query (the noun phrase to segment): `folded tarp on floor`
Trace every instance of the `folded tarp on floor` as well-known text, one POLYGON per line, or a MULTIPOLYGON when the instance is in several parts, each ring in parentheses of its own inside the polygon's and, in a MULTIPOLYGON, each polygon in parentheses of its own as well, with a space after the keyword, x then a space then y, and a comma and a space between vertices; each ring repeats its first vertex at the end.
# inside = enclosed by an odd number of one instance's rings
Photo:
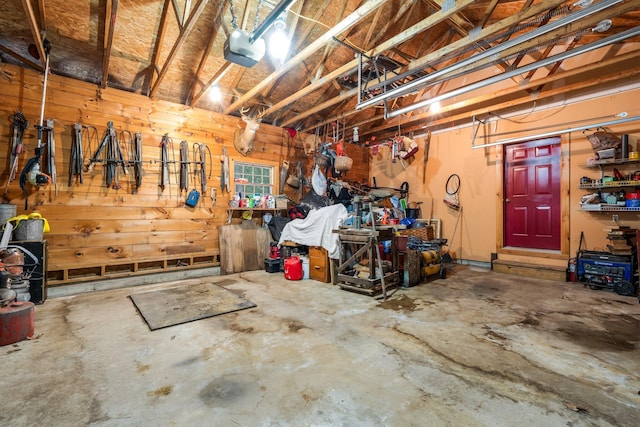
POLYGON ((297 219, 293 220, 286 225, 283 230, 278 243, 280 245, 287 240, 301 245, 312 246, 320 246, 326 249, 330 258, 335 259, 339 259, 339 247, 338 234, 331 232, 338 228, 348 217, 348 213, 343 204, 336 204, 327 207, 311 210, 305 219, 297 219))

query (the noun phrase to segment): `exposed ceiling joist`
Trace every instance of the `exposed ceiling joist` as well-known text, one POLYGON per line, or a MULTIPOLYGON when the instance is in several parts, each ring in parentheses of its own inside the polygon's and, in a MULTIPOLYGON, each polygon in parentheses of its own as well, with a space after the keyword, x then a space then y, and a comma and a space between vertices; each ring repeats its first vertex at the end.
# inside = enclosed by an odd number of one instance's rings
POLYGON ((256 95, 266 86, 291 69, 296 66, 303 60, 315 52, 334 37, 356 24, 360 22, 376 9, 384 4, 386 0, 367 0, 363 5, 345 19, 317 39, 306 48, 292 58, 281 68, 263 80, 239 99, 226 108, 225 113, 229 114, 243 105, 256 95))
POLYGON ((101 85, 102 88, 106 88, 108 83, 109 67, 113 42, 113 38, 116 21, 119 0, 106 0, 105 24, 103 54, 102 74, 101 85))
POLYGON ((46 65, 46 56, 43 44, 43 39, 40 32, 40 29, 37 22, 36 17, 31 4, 30 0, 22 0, 23 7, 28 21, 29 25, 40 59, 42 65, 42 69, 44 69, 46 65))
POLYGON ((159 87, 166 75, 177 53, 193 29, 209 0, 198 0, 198 2, 190 14, 185 25, 181 27, 180 35, 173 46, 153 86, 152 86, 150 95, 152 98, 156 96, 159 87))
MULTIPOLYGON (((439 11, 433 14, 376 47, 366 52, 365 55, 369 57, 373 57, 401 44, 417 34, 445 20, 449 15, 457 12, 473 2, 473 0, 465 0, 455 4, 457 5, 446 12, 439 11)), ((267 114, 277 110, 314 91, 323 85, 337 78, 343 74, 352 70, 357 67, 358 63, 357 58, 337 69, 303 89, 275 104, 268 110, 267 114)), ((294 123, 308 116, 307 112, 286 121, 287 124, 294 123)))

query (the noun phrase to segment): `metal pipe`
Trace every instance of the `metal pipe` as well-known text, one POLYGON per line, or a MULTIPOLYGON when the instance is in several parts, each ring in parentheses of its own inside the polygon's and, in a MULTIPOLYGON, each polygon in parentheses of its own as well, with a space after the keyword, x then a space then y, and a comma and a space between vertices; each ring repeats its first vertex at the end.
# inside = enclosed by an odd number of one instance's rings
POLYGON ((537 139, 543 138, 556 135, 594 128, 602 127, 625 123, 636 121, 640 120, 640 116, 633 116, 599 123, 568 128, 560 130, 532 135, 501 140, 493 143, 477 145, 472 145, 472 149, 483 148, 500 145, 537 139))
POLYGON ((260 25, 254 30, 249 39, 249 43, 252 43, 262 36, 270 27, 273 23, 295 0, 283 0, 275 6, 260 25))
POLYGON ((356 105, 356 109, 361 109, 379 102, 386 99, 401 96, 413 88, 422 88, 426 83, 434 80, 439 77, 483 59, 494 55, 505 50, 557 29, 621 2, 623 0, 607 0, 598 3, 595 5, 570 15, 564 17, 547 25, 537 28, 527 33, 486 50, 463 60, 459 61, 452 65, 441 70, 436 71, 425 76, 414 80, 404 85, 386 92, 376 97, 356 105))
POLYGON ((469 85, 423 101, 395 110, 388 114, 385 111, 385 120, 414 110, 428 106, 435 102, 444 100, 473 91, 516 76, 557 62, 595 50, 608 45, 622 41, 640 34, 640 26, 625 31, 586 45, 541 60, 504 73, 469 85))

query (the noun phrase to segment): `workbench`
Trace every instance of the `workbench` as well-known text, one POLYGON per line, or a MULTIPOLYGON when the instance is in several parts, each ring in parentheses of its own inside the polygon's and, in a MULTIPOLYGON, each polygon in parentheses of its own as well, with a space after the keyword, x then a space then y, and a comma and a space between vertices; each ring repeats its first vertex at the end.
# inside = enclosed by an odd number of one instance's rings
POLYGON ((342 289, 361 293, 372 296, 382 293, 385 298, 388 290, 397 287, 399 279, 397 250, 394 235, 394 228, 390 226, 379 226, 375 228, 342 228, 332 231, 338 234, 339 240, 339 260, 336 275, 337 283, 342 289), (391 241, 391 261, 392 267, 390 272, 375 274, 384 271, 377 245, 384 241, 391 241), (368 277, 361 277, 348 273, 361 258, 368 258, 368 277))

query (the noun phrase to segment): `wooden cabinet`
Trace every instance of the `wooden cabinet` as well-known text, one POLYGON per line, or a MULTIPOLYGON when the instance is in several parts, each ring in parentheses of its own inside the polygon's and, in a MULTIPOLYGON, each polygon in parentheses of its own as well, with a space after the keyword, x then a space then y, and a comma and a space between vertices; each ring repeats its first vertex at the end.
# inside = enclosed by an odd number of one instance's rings
POLYGON ((309 278, 327 283, 331 281, 330 274, 330 268, 327 250, 321 247, 309 247, 309 278))

